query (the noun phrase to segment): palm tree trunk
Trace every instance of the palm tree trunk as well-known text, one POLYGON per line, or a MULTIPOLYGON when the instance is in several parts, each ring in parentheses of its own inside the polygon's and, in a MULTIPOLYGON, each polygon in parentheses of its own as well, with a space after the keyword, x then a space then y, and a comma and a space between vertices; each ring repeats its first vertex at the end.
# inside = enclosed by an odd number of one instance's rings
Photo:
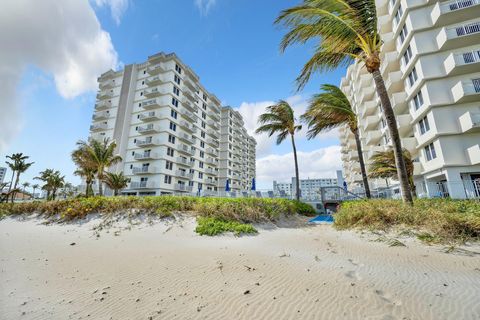
POLYGON ((16 194, 15 190, 18 184, 20 175, 20 172, 17 172, 17 173, 13 189, 11 202, 13 203, 14 201, 14 197, 15 199, 16 194))
POLYGON ((11 189, 12 189, 14 177, 15 176, 15 172, 16 171, 12 170, 12 175, 8 190, 7 197, 6 203, 7 202, 8 204, 8 198, 10 194, 11 189))
POLYGON ((362 148, 359 136, 358 129, 357 129, 353 131, 355 138, 357 150, 361 172, 364 188, 366 197, 371 199, 371 195, 369 187, 368 179, 366 171, 365 164, 363 156, 362 148))
POLYGON ((405 163, 403 156, 402 147, 394 112, 390 102, 383 78, 378 68, 372 74, 375 82, 377 94, 380 98, 381 103, 392 141, 398 176, 402 193, 403 201, 411 205, 413 205, 412 195, 405 163))
POLYGON ((300 186, 299 177, 299 173, 298 164, 296 147, 294 139, 294 135, 292 133, 291 138, 292 144, 294 157, 295 167, 296 186, 296 200, 300 201, 300 189, 299 184, 300 186))
POLYGON ((103 196, 103 190, 102 181, 99 177, 98 180, 99 186, 98 188, 100 197, 101 196, 103 196))

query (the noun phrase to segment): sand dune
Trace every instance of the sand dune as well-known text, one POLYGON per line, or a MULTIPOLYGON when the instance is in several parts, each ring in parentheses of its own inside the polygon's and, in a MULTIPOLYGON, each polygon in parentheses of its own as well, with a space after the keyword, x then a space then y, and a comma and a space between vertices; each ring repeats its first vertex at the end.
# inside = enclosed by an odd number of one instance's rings
POLYGON ((316 226, 297 228, 263 228, 258 235, 238 238, 233 236, 201 237, 194 233, 195 222, 191 217, 172 223, 139 224, 130 230, 121 229, 128 225, 122 222, 100 232, 98 237, 92 229, 100 221, 94 220, 84 224, 60 225, 42 225, 39 219, 23 221, 8 218, 0 221, 1 288, 0 297, 1 319, 436 319, 480 319, 480 262, 479 247, 469 247, 467 251, 447 254, 439 247, 428 247, 411 240, 406 240, 407 247, 390 247, 387 243, 370 241, 371 237, 349 232, 337 232, 329 226, 316 226))

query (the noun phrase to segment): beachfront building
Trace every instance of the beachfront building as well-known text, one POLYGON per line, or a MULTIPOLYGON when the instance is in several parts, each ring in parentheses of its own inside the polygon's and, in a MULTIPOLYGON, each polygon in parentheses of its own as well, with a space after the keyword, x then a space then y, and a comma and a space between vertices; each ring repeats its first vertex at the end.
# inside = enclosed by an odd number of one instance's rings
MULTIPOLYGON (((414 178, 418 196, 423 197, 450 196, 455 198, 480 197, 480 1, 441 1, 377 0, 378 25, 383 43, 381 72, 395 113, 403 147, 410 151, 414 160, 414 178)), ((359 63, 349 66, 340 86, 348 97, 359 118, 360 137, 367 166, 373 153, 391 148, 391 142, 380 104, 371 75, 359 63)), ((361 178, 354 138, 347 128, 342 128, 340 132, 343 165, 347 183, 361 187, 361 178)), ((381 189, 397 182, 379 179, 371 181, 371 189, 381 189)))
MULTIPOLYGON (((99 89, 90 131, 90 138, 101 139, 108 137, 117 141, 117 151, 124 160, 113 169, 117 171, 123 171, 131 181, 124 193, 135 195, 153 195, 179 193, 213 194, 225 187, 225 177, 231 178, 237 188, 236 176, 223 174, 223 163, 233 160, 228 152, 221 152, 222 148, 229 149, 231 144, 220 144, 222 124, 221 118, 230 111, 222 111, 221 103, 218 98, 203 87, 197 75, 174 54, 159 53, 149 57, 144 63, 126 65, 123 70, 106 72, 98 79, 99 89)), ((242 144, 245 140, 254 142, 254 139, 246 134, 241 117, 237 112, 234 132, 241 129, 242 135, 232 134, 231 148, 246 150, 242 144)), ((255 176, 254 149, 248 161, 242 162, 242 170, 248 173, 248 179, 255 176)), ((238 190, 248 190, 246 181, 238 180, 238 190)))
MULTIPOLYGON (((302 199, 312 199, 319 198, 320 192, 320 188, 325 187, 343 187, 343 175, 341 169, 336 171, 337 178, 314 178, 300 179, 300 191, 302 199)), ((290 182, 284 183, 273 181, 273 190, 274 194, 281 197, 285 197, 285 196, 294 198, 296 195, 296 178, 292 177, 290 182)))
POLYGON ((0 183, 3 183, 6 176, 6 174, 7 168, 5 167, 0 167, 0 183))

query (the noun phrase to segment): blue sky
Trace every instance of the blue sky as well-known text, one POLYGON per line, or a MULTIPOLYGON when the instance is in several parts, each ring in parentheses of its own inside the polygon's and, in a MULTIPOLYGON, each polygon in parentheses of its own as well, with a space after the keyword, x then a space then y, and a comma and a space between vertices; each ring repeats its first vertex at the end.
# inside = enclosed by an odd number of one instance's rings
MULTIPOLYGON (((280 11, 299 2, 267 0, 258 1, 210 0, 167 0, 157 1, 95 0, 71 9, 71 13, 85 11, 86 18, 78 22, 62 16, 62 23, 73 30, 66 36, 56 29, 41 30, 43 34, 51 32, 51 37, 61 39, 54 49, 33 45, 36 53, 19 60, 13 53, 11 59, 21 66, 21 76, 15 85, 15 97, 10 97, 15 105, 14 115, 0 130, 0 139, 6 141, 0 147, 0 157, 4 160, 7 153, 20 152, 30 155, 35 164, 25 175, 24 181, 29 181, 41 170, 47 167, 61 170, 71 182, 78 183, 79 179, 72 175, 74 168, 69 156, 77 140, 87 138, 94 103, 95 87, 91 77, 107 70, 109 63, 120 65, 144 61, 148 56, 160 51, 174 52, 200 76, 202 83, 224 103, 238 108, 246 120, 248 130, 253 131, 258 114, 269 104, 279 99, 289 99, 300 113, 305 108, 306 100, 323 83, 338 84, 345 70, 340 69, 333 72, 315 76, 302 92, 296 92, 294 80, 312 52, 312 45, 291 47, 283 55, 279 51, 279 42, 285 30, 272 24, 280 11), (59 63, 69 64, 69 47, 81 48, 91 45, 90 34, 94 37, 101 35, 104 42, 91 48, 82 56, 76 53, 77 67, 58 70, 54 63, 62 56, 59 63), (75 43, 75 32, 86 39, 84 43, 75 43), (96 53, 90 60, 83 60, 92 50, 96 53), (88 81, 82 81, 84 73, 90 76, 88 81)), ((298 148, 302 153, 300 160, 302 176, 334 176, 334 168, 340 168, 338 138, 332 133, 311 141, 299 136, 298 148)), ((285 180, 293 173, 290 143, 275 146, 267 137, 258 137, 259 145, 257 166, 259 187, 269 188, 272 179, 285 180)), ((32 6, 46 6, 45 12, 52 11, 47 6, 68 6, 71 1, 59 2, 49 0, 42 4, 30 0, 32 6)), ((11 19, 11 33, 27 34, 35 39, 36 26, 26 30, 16 30, 15 19, 11 19)), ((35 20, 31 24, 42 23, 41 10, 34 10, 35 20)), ((23 10, 11 0, 12 12, 23 10)), ((69 8, 60 8, 63 15, 68 15, 69 8)), ((56 19, 51 14, 44 19, 56 19)), ((10 111, 2 108, 2 113, 10 111)))

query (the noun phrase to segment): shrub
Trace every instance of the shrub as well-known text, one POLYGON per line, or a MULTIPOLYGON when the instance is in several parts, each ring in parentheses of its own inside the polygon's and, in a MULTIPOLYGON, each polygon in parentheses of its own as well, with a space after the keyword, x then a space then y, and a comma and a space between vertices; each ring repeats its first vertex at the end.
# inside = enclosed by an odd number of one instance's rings
POLYGON ((254 234, 258 231, 250 224, 246 224, 235 221, 227 221, 222 219, 211 217, 197 217, 197 222, 198 224, 195 231, 201 235, 207 235, 212 236, 220 234, 226 232, 232 232, 236 235, 247 234, 254 234))
POLYGON ((419 231, 418 237, 423 240, 433 242, 480 240, 480 202, 469 200, 435 199, 416 199, 413 206, 404 205, 400 200, 366 200, 346 202, 342 204, 335 218, 334 226, 339 229, 355 228, 368 229, 378 229, 387 230, 396 226, 405 226, 419 231))

